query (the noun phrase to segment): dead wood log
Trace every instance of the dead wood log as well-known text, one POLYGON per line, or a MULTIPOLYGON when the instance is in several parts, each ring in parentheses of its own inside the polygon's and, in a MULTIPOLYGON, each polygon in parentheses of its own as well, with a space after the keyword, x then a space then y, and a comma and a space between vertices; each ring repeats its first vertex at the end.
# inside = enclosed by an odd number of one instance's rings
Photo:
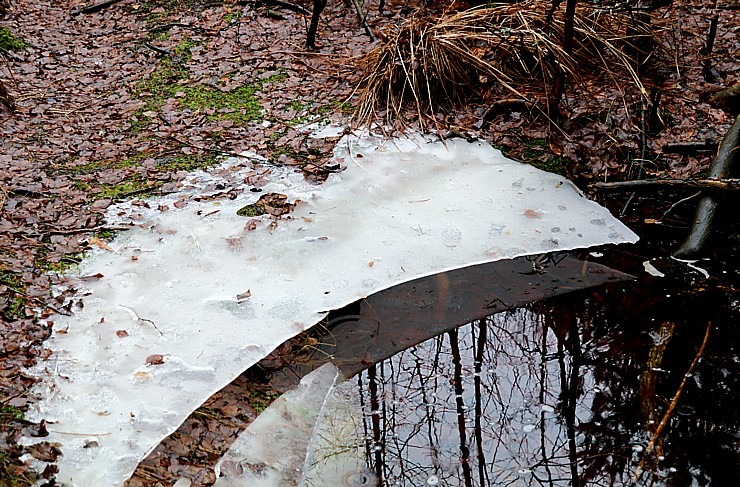
POLYGON ((700 179, 696 180, 690 179, 676 179, 669 178, 665 179, 639 180, 634 180, 618 182, 600 182, 589 185, 595 189, 616 191, 625 190, 650 189, 661 186, 666 187, 693 188, 711 190, 730 191, 740 189, 740 179, 700 179))
MULTIPOLYGON (((698 205, 690 233, 682 245, 672 255, 677 258, 693 258, 700 254, 710 236, 714 219, 719 205, 718 199, 712 195, 702 197, 698 205)), ((719 150, 710 167, 709 178, 717 180, 726 179, 738 171, 738 160, 740 160, 740 116, 738 116, 721 143, 719 150)))
POLYGON ((72 10, 71 15, 76 16, 82 14, 87 14, 96 13, 105 9, 123 0, 105 0, 105 1, 78 9, 72 10))

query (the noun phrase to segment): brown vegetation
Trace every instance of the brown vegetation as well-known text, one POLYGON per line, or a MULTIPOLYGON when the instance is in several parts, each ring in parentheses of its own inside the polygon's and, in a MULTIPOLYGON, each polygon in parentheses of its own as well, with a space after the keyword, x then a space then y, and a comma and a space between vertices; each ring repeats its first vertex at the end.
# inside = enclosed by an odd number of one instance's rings
POLYGON ((423 126, 425 116, 431 116, 445 104, 466 101, 474 90, 493 85, 500 92, 505 91, 530 100, 546 100, 561 76, 576 80, 593 71, 608 75, 616 84, 630 82, 644 92, 637 69, 651 54, 653 44, 650 17, 636 16, 631 12, 606 10, 587 5, 577 7, 569 24, 565 8, 552 9, 550 1, 530 0, 525 2, 473 9, 445 15, 433 22, 421 12, 382 34, 380 43, 360 60, 360 68, 364 75, 356 118, 360 123, 368 123, 379 117, 387 121, 398 118, 405 103, 410 103, 423 126))

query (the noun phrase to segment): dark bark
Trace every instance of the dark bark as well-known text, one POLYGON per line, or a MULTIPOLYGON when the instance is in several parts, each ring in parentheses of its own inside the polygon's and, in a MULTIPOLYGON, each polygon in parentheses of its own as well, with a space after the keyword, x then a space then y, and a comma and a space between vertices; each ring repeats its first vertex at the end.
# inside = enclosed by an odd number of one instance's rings
MULTIPOLYGON (((574 29, 577 0, 567 0, 566 5, 562 46, 566 55, 571 55, 573 50, 574 29)), ((564 91, 566 79, 565 78, 565 73, 562 69, 558 67, 558 73, 554 81, 553 88, 548 103, 548 114, 551 119, 555 120, 560 118, 559 105, 564 91)), ((554 0, 553 5, 557 2, 558 7, 562 0, 554 0)))
POLYGON ((327 0, 313 0, 313 6, 311 19, 307 35, 306 43, 306 47, 313 50, 316 46, 315 45, 316 36, 321 13, 326 6, 327 0))
POLYGON ((711 21, 706 45, 701 50, 701 54, 705 55, 702 72, 704 77, 707 82, 714 83, 717 79, 719 74, 712 65, 712 55, 714 44, 716 37, 719 18, 719 14, 715 14, 711 21))

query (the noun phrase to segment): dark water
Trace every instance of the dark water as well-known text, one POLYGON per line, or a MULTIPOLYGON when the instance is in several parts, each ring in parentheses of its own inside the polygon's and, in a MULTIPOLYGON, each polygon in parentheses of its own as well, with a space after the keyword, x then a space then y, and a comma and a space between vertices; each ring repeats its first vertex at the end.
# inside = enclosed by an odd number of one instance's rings
POLYGON ((524 258, 467 269, 398 286, 331 315, 327 321, 299 339, 261 365, 274 387, 288 389, 302 376, 330 359, 356 384, 353 400, 363 409, 361 432, 355 443, 365 454, 369 485, 448 486, 546 485, 601 486, 613 485, 740 486, 740 446, 738 330, 740 301, 734 285, 736 274, 723 274, 722 266, 709 270, 723 279, 706 279, 670 260, 656 265, 662 268, 678 265, 677 278, 654 278, 643 273, 640 258, 612 251, 604 261, 640 276, 637 280, 604 266, 557 254, 538 261, 524 258))

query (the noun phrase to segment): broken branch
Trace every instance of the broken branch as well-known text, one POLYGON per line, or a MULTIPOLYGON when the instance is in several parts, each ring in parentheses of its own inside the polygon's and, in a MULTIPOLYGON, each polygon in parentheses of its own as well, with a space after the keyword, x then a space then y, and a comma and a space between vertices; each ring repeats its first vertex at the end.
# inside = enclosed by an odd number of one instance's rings
POLYGON ((591 187, 602 190, 610 190, 615 191, 631 189, 648 189, 663 186, 667 187, 692 188, 728 191, 740 189, 740 179, 701 179, 697 180, 687 179, 655 179, 651 180, 636 180, 617 182, 601 182, 590 184, 591 187))

